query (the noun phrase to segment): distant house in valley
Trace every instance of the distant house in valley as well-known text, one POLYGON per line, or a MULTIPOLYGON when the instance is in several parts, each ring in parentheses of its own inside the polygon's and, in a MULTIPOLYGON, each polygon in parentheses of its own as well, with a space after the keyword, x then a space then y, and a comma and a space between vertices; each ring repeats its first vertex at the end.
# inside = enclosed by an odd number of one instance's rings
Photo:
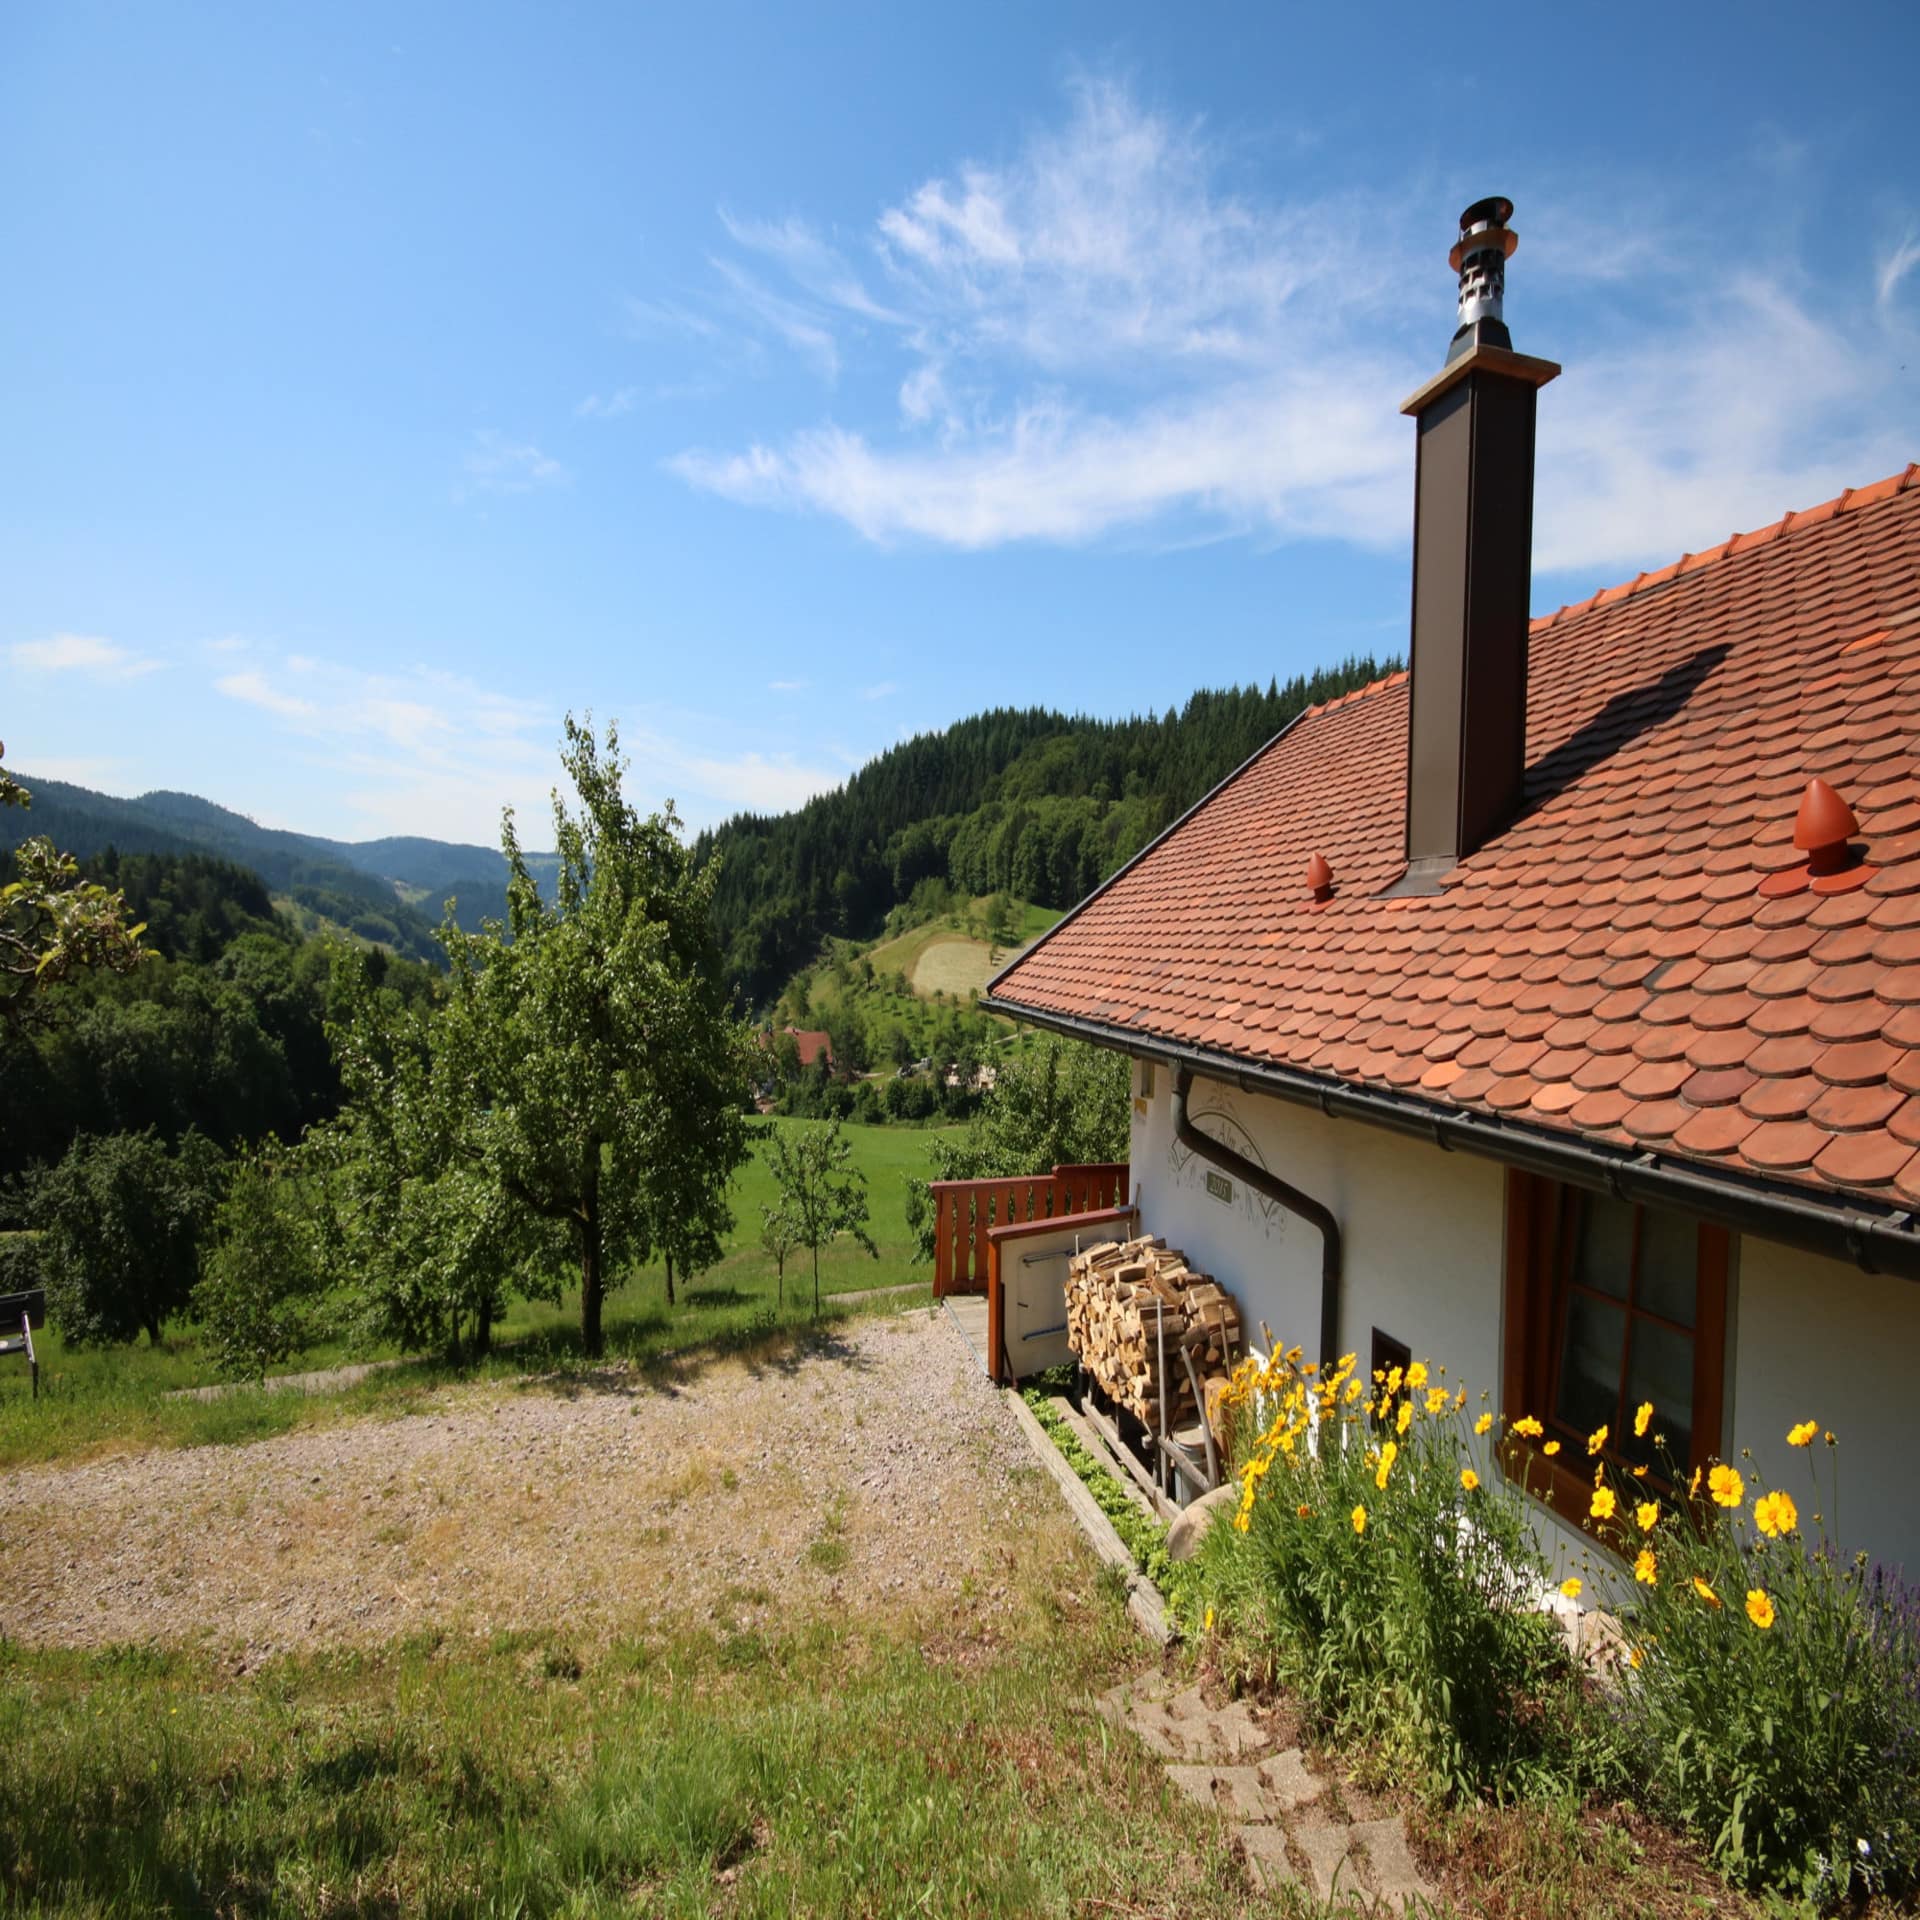
POLYGON ((830 1035, 824 1030, 806 1030, 788 1026, 777 1030, 770 1027, 762 1030, 759 1036, 761 1046, 769 1052, 774 1052, 783 1038, 793 1041, 798 1064, 804 1071, 822 1062, 827 1073, 834 1074, 837 1070, 830 1035))
POLYGON ((1920 1572, 1920 1502, 1912 1486, 1920 1298, 1920 467, 1848 492, 1536 619, 1528 619, 1536 393, 1559 369, 1513 351, 1501 313, 1510 206, 1484 201, 1462 217, 1459 329, 1445 367, 1405 403, 1418 428, 1410 670, 1308 711, 993 980, 986 1006, 1133 1056, 1132 1185, 1142 1220, 1235 1290, 1246 1322, 1325 1355, 1430 1356, 1513 1416, 1541 1420, 1533 1479, 1564 1481, 1558 1512, 1584 1511, 1590 1432, 1630 1466, 1645 1463, 1632 1410, 1649 1399, 1682 1469, 1748 1445, 1768 1478, 1800 1491, 1805 1473, 1785 1434, 1805 1419, 1840 1432, 1844 1544, 1920 1572))

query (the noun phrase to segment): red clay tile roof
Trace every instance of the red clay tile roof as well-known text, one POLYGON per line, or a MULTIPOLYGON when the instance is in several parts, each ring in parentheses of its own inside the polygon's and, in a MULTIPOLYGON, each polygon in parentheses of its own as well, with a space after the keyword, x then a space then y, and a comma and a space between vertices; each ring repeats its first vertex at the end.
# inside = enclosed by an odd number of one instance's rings
POLYGON ((1515 824, 1452 871, 1440 896, 1381 898, 1403 871, 1407 687, 1402 673, 1313 709, 994 982, 995 1003, 1432 1101, 1793 1184, 1920 1204, 1920 465, 1532 622, 1525 810, 1515 824), (1792 842, 1801 795, 1817 774, 1857 813, 1862 855, 1842 872, 1814 877, 1792 842), (1314 853, 1331 863, 1333 894, 1316 903, 1305 876, 1314 853))

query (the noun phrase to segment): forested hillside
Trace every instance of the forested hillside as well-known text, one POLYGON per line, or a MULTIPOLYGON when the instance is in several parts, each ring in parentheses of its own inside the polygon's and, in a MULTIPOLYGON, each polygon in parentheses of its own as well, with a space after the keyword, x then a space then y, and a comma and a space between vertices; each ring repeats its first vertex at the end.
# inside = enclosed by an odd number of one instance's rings
POLYGON ((1196 692, 1181 711, 1109 722, 1042 709, 995 709, 909 741, 867 764, 842 787, 785 816, 738 816, 697 842, 697 857, 724 856, 715 902, 716 927, 731 976, 755 1006, 766 1005, 830 934, 864 939, 878 933, 888 911, 931 879, 967 896, 1005 892, 1058 910, 1071 906, 1309 705, 1366 683, 1400 664, 1366 656, 1268 687, 1196 692))

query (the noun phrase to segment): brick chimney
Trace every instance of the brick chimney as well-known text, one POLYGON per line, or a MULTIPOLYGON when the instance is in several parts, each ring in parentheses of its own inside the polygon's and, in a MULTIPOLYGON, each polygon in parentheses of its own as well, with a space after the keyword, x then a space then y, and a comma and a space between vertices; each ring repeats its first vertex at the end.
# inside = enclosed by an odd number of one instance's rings
POLYGON ((1557 364, 1513 352, 1503 312, 1506 262, 1517 246, 1510 201, 1495 197, 1476 202, 1461 215, 1460 236, 1449 257, 1459 281, 1457 328, 1443 369, 1402 404, 1417 426, 1406 849, 1409 871, 1394 891, 1437 892, 1446 873, 1508 824, 1519 808, 1523 788, 1536 391, 1562 371, 1557 364))

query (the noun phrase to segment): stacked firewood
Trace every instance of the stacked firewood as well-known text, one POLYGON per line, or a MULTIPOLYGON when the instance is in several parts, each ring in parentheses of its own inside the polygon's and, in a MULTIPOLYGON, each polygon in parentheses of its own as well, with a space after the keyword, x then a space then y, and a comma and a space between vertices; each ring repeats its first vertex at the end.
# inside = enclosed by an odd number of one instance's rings
POLYGON ((1066 1294, 1068 1340, 1073 1351, 1107 1395, 1153 1431, 1160 1431, 1163 1403, 1168 1431, 1196 1417, 1184 1352, 1190 1352, 1204 1392, 1212 1400, 1215 1381, 1223 1386, 1241 1342, 1241 1322, 1234 1298, 1208 1276, 1191 1270, 1183 1254, 1153 1236, 1090 1246, 1070 1258, 1066 1294))

